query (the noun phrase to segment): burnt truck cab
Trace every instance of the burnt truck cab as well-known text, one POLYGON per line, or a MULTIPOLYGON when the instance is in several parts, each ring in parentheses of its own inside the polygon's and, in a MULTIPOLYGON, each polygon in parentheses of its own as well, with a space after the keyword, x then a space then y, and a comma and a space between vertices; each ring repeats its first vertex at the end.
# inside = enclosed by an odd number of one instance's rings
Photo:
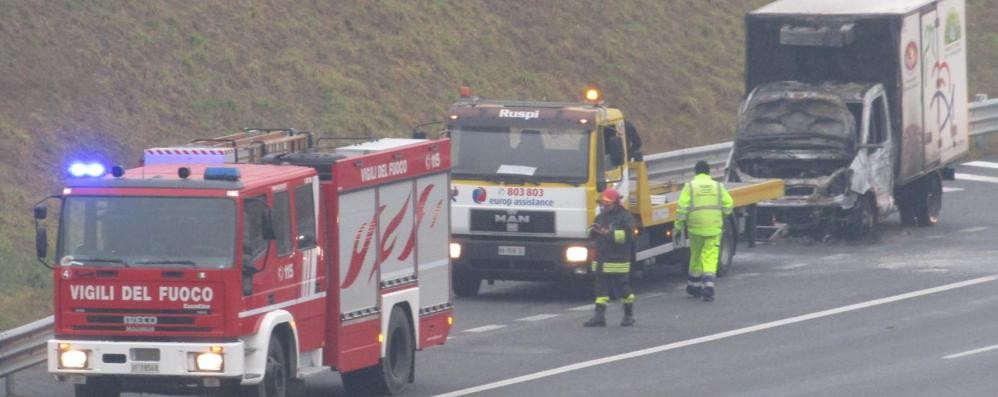
POLYGON ((786 81, 767 84, 757 88, 749 95, 740 112, 736 134, 736 140, 729 164, 729 182, 754 182, 772 178, 784 179, 786 196, 758 204, 760 217, 789 225, 792 231, 826 227, 870 228, 878 214, 889 214, 893 207, 893 177, 896 151, 883 86, 875 83, 810 84, 786 81))

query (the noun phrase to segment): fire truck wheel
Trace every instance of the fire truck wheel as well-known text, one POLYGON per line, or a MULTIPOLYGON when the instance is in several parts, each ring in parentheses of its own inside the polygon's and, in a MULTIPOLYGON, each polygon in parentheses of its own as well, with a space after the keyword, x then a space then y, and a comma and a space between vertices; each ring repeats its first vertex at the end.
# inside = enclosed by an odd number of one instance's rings
POLYGON ((87 379, 87 383, 74 385, 75 397, 119 397, 121 393, 121 388, 117 383, 109 379, 97 377, 91 377, 87 379))
POLYGON ((252 397, 286 397, 288 386, 288 373, 284 348, 280 340, 276 335, 272 335, 269 344, 267 357, 265 367, 265 372, 263 380, 257 385, 247 387, 242 395, 252 397))
POLYGON ((341 374, 342 379, 348 395, 393 395, 402 392, 412 378, 414 370, 414 361, 415 345, 408 317, 403 309, 396 307, 392 311, 388 325, 386 345, 386 354, 376 366, 348 373, 341 374))

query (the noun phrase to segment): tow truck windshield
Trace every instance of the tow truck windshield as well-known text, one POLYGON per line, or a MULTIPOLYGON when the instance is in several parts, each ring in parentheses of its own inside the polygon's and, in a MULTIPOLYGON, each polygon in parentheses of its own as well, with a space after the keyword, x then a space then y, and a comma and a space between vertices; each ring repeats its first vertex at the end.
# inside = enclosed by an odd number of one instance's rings
POLYGON ((59 236, 58 258, 63 266, 179 267, 224 268, 232 266, 235 249, 235 204, 233 200, 224 198, 138 197, 103 196, 72 196, 67 198, 63 206, 59 236))
POLYGON ((549 182, 582 183, 588 179, 589 130, 576 129, 514 127, 457 126, 451 129, 452 156, 453 162, 452 177, 463 179, 501 180, 508 182, 534 183, 549 182))

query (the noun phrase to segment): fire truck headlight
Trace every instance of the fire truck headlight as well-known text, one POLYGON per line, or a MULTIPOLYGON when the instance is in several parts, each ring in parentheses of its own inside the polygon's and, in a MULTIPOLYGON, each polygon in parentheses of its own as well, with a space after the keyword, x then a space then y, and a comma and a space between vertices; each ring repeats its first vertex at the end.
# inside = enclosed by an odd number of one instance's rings
POLYGON ((460 258, 462 251, 462 247, 460 243, 455 243, 451 242, 449 248, 450 259, 456 259, 460 258))
POLYGON ((569 262, 583 262, 587 260, 588 256, 588 251, 587 247, 579 246, 571 246, 566 249, 565 254, 566 260, 569 262))
POLYGON ((77 350, 69 348, 60 352, 59 359, 60 367, 70 369, 87 369, 89 352, 82 350, 77 350))
POLYGON ((222 371, 224 359, 222 354, 214 352, 197 353, 196 360, 197 371, 222 371))

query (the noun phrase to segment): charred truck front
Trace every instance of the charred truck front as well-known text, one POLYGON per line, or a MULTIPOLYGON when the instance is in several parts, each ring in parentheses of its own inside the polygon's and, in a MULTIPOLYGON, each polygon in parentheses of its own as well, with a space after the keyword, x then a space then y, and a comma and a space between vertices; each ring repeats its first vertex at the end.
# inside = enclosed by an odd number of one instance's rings
POLYGON ((735 142, 728 168, 728 181, 748 182, 765 178, 784 178, 786 196, 759 204, 760 220, 787 224, 791 231, 841 232, 850 238, 862 238, 872 233, 879 221, 899 209, 904 223, 927 226, 939 221, 943 176, 953 174, 946 167, 968 151, 965 18, 963 0, 916 0, 886 3, 861 1, 801 2, 781 0, 750 13, 746 18, 746 98, 739 113, 735 142))

